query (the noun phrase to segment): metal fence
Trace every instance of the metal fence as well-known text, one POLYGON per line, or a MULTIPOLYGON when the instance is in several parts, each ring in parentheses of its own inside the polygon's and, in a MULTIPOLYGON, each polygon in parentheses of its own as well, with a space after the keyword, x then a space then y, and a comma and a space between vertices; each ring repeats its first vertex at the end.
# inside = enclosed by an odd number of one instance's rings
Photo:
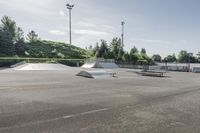
POLYGON ((113 59, 106 59, 102 58, 98 58, 96 59, 88 59, 84 61, 89 62, 98 62, 111 63, 115 63, 115 60, 113 59))

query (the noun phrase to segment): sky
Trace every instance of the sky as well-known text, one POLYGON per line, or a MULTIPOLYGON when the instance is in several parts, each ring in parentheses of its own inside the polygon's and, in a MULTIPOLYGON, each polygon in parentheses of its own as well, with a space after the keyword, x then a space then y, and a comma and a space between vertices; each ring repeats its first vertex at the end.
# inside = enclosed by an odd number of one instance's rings
POLYGON ((68 3, 76 5, 75 6, 72 11, 72 41, 74 45, 84 48, 90 45, 94 45, 102 39, 106 40, 109 44, 113 37, 121 37, 121 21, 125 21, 125 35, 124 42, 126 51, 130 51, 131 48, 135 46, 139 49, 146 48, 148 55, 159 54, 163 57, 174 53, 178 54, 179 50, 186 50, 195 54, 200 51, 200 42, 199 38, 200 32, 200 0, 0 0, 0 18, 6 15, 16 21, 17 25, 23 29, 26 35, 29 31, 34 30, 43 39, 65 42, 69 42, 69 15, 65 5, 68 3))

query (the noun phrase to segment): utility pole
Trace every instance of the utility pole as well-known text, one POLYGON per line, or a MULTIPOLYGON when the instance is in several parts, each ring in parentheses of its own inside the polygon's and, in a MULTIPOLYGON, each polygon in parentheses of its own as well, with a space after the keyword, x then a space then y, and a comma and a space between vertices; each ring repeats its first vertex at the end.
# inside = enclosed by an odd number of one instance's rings
POLYGON ((71 11, 74 6, 75 5, 66 4, 67 8, 68 10, 69 8, 69 36, 70 46, 72 44, 72 40, 71 29, 72 25, 71 27, 71 11))
POLYGON ((188 72, 190 72, 191 65, 190 67, 191 61, 191 57, 193 57, 193 53, 188 53, 188 57, 189 55, 188 59, 189 63, 188 64, 188 72))
POLYGON ((121 22, 122 28, 122 33, 121 37, 122 41, 122 46, 124 46, 124 28, 125 22, 123 21, 121 22))

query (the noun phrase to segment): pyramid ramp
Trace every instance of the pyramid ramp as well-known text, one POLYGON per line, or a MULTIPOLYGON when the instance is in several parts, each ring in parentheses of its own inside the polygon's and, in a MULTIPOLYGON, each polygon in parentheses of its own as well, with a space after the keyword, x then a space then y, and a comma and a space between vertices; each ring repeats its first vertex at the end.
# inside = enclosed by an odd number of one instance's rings
POLYGON ((99 68, 112 69, 119 68, 118 65, 117 65, 114 63, 99 62, 87 62, 81 67, 84 68, 99 68))
POLYGON ((96 79, 103 78, 114 78, 115 77, 115 73, 111 72, 103 71, 84 71, 86 70, 80 72, 76 75, 79 76, 80 76, 88 78, 92 78, 96 79))
POLYGON ((18 67, 11 68, 14 70, 23 70, 21 71, 25 70, 23 71, 28 70, 68 70, 69 68, 70 67, 62 64, 52 64, 48 63, 50 64, 46 63, 25 63, 25 64, 17 66, 18 67))
POLYGON ((96 62, 88 62, 86 63, 82 66, 80 67, 85 68, 94 68, 96 64, 96 62))

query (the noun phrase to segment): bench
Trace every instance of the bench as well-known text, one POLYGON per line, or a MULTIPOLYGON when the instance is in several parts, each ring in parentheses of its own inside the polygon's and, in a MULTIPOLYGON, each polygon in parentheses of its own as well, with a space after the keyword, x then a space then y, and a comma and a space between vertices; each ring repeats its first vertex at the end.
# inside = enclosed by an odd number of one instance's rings
POLYGON ((162 71, 148 70, 142 70, 144 71, 136 72, 138 75, 147 76, 161 77, 162 77, 165 75, 163 74, 167 72, 162 71))

